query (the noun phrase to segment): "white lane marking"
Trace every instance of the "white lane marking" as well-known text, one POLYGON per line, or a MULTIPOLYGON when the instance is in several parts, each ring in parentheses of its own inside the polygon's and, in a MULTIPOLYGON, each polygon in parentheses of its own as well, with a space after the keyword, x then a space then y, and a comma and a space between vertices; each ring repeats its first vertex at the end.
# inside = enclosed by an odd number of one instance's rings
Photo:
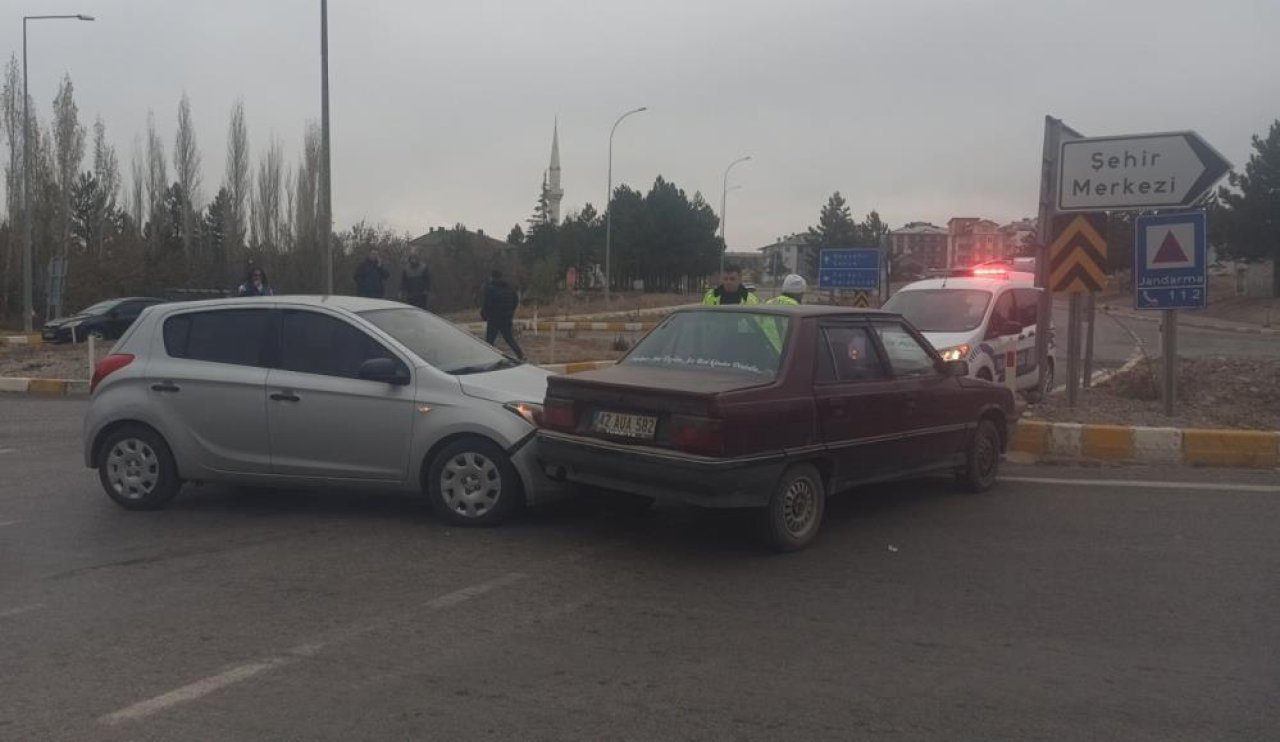
POLYGON ((1000 476, 1000 481, 1016 483, 1104 487, 1154 489, 1193 490, 1206 490, 1255 493, 1280 494, 1280 486, 1223 483, 1211 482, 1200 483, 1192 482, 1148 482, 1131 480, 1081 479, 1040 477, 1000 476))
MULTIPOLYGON (((214 692, 264 673, 316 655, 328 647, 369 633, 391 622, 391 619, 358 626, 341 632, 326 640, 300 645, 286 650, 279 656, 237 666, 218 674, 197 681, 100 717, 98 721, 107 726, 145 718, 174 706, 196 700, 214 692)), ((509 573, 498 578, 454 591, 428 601, 423 607, 428 611, 438 611, 454 607, 471 599, 526 578, 524 573, 509 573)))
POLYGON ((0 448, 0 455, 7 454, 16 453, 18 449, 10 448, 0 448))
POLYGON ((23 606, 19 606, 8 610, 0 611, 0 619, 12 617, 39 610, 45 607, 46 604, 38 603, 23 606))
POLYGON ((242 665, 213 676, 198 681, 101 717, 100 722, 110 725, 143 718, 175 705, 195 700, 221 689, 296 660, 291 658, 272 658, 265 661, 242 665))
POLYGON ((0 527, 15 525, 21 522, 17 520, 0 520, 0 527))

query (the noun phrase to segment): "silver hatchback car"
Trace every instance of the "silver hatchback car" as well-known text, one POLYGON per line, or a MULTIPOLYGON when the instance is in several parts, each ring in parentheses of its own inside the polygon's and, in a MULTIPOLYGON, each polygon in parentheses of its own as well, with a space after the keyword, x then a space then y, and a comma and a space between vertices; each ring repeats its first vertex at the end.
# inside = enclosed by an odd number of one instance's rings
POLYGON ((560 487, 545 477, 536 460, 534 431, 549 373, 506 356, 432 313, 394 302, 341 296, 283 296, 168 304, 147 308, 95 370, 84 432, 84 463, 98 470, 106 494, 127 509, 158 509, 177 494, 183 482, 219 482, 261 487, 333 486, 423 492, 443 517, 462 525, 491 525, 560 487))

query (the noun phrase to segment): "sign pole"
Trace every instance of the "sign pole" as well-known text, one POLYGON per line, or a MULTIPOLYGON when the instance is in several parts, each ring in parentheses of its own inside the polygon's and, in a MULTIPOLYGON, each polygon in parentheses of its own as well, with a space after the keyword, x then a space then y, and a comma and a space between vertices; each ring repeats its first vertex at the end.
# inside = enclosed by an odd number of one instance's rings
POLYGON ((1097 292, 1090 292, 1086 298, 1085 312, 1087 317, 1087 332, 1084 347, 1084 367, 1082 385, 1084 389, 1090 389, 1093 369, 1094 353, 1094 343, 1096 316, 1097 292))
POLYGON ((1177 385, 1177 310, 1164 310, 1163 315, 1162 330, 1163 380, 1163 398, 1165 415, 1172 417, 1174 413, 1177 385))
POLYGON ((1048 287, 1049 271, 1049 246, 1052 239, 1052 222, 1056 214, 1055 204, 1057 183, 1056 162, 1060 145, 1061 131, 1061 121, 1046 115, 1042 156, 1042 168, 1037 230, 1036 286, 1041 289, 1037 315, 1036 344, 1035 348, 1038 376, 1037 389, 1042 388, 1045 382, 1049 352, 1049 335, 1051 331, 1054 299, 1048 287))
POLYGON ((1080 346, 1081 294, 1072 292, 1069 299, 1068 354, 1068 372, 1067 387, 1068 405, 1073 408, 1077 405, 1080 377, 1080 346))

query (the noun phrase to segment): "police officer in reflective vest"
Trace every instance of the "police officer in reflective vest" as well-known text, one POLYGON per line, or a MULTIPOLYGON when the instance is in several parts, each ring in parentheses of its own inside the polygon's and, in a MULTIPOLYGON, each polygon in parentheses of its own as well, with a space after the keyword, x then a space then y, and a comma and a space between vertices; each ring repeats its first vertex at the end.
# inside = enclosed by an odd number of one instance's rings
POLYGON ((807 282, 802 276, 795 274, 789 274, 783 279, 780 295, 765 303, 771 305, 797 305, 802 304, 804 294, 807 289, 807 282))
MULTIPOLYGON (((785 277, 782 284, 780 295, 766 302, 765 305, 782 306, 796 306, 802 303, 807 284, 804 278, 796 274, 790 274, 785 277)), ((781 353, 783 341, 783 333, 780 329, 780 325, 786 327, 780 318, 761 318, 761 329, 775 351, 781 353)))
POLYGON ((724 269, 721 284, 707 292, 704 297, 702 303, 711 306, 739 304, 748 305, 760 304, 760 300, 755 294, 747 290, 741 283, 741 271, 738 265, 732 264, 727 264, 724 269))

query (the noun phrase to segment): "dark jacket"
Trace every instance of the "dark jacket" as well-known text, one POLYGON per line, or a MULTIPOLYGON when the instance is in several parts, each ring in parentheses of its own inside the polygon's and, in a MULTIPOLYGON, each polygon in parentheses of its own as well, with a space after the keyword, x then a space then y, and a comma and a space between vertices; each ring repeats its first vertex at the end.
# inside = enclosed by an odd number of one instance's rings
POLYGON ((431 285, 430 275, 425 265, 420 263, 418 267, 406 266, 401 276, 401 292, 408 298, 423 297, 430 291, 431 285))
POLYGON ((511 323, 519 303, 519 298, 514 288, 503 279, 497 279, 489 282, 485 287, 481 312, 481 316, 486 322, 502 325, 511 323))
POLYGON ((389 272, 380 265, 367 258, 357 266, 354 277, 358 296, 382 299, 385 295, 385 283, 389 277, 389 272))

